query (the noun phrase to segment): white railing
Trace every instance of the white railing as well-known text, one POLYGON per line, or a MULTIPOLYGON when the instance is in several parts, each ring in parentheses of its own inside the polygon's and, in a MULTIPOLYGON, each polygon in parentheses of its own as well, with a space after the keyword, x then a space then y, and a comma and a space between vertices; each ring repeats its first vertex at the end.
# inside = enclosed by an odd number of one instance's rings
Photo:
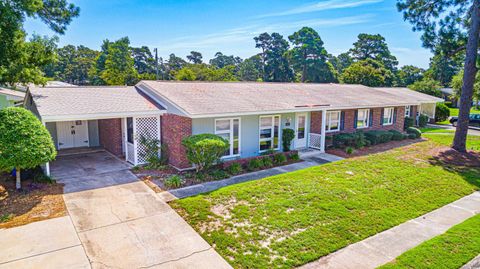
POLYGON ((311 133, 309 133, 309 147, 312 148, 316 149, 321 150, 321 134, 311 133))

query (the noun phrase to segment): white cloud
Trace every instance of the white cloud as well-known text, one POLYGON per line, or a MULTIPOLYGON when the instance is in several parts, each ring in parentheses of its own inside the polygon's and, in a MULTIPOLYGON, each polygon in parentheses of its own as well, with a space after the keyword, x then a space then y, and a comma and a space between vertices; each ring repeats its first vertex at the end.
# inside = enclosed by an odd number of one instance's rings
POLYGON ((383 2, 383 0, 329 0, 327 1, 323 1, 299 7, 284 11, 275 13, 260 15, 259 18, 271 17, 286 16, 291 15, 308 13, 327 10, 338 9, 352 8, 375 3, 383 2))

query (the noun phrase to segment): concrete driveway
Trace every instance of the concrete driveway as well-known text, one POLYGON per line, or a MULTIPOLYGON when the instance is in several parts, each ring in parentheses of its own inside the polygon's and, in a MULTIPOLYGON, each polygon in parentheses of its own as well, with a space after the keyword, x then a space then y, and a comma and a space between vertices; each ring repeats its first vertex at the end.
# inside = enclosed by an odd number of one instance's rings
POLYGON ((167 268, 231 268, 229 264, 172 209, 164 202, 160 200, 156 194, 128 170, 129 165, 106 152, 101 152, 64 156, 60 157, 52 166, 52 175, 60 182, 65 183, 65 191, 64 198, 70 216, 81 243, 93 268, 137 268, 144 267, 167 268))

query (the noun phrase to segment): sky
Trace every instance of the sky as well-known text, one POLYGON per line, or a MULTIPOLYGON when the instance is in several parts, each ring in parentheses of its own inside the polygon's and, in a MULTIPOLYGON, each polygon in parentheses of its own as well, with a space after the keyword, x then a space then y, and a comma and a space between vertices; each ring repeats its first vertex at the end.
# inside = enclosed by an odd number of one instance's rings
MULTIPOLYGON (((69 0, 80 7, 80 16, 73 19, 64 35, 59 36, 59 46, 70 45, 84 45, 99 50, 104 39, 115 40, 128 35, 132 46, 147 46, 151 48, 158 48, 159 56, 165 59, 171 53, 184 57, 192 50, 201 52, 206 60, 212 58, 216 52, 220 51, 224 54, 246 58, 260 52, 255 46, 253 38, 264 32, 278 32, 286 38, 304 26, 313 27, 320 35, 328 52, 337 55, 350 49, 360 33, 380 34, 385 37, 391 52, 398 58, 400 66, 411 65, 427 68, 431 55, 430 51, 421 47, 420 33, 413 32, 409 23, 404 21, 401 13, 397 11, 394 0, 321 0, 314 1, 290 0, 135 0, 69 0)), ((25 24, 25 30, 30 34, 55 35, 48 27, 37 19, 28 19, 25 24)))

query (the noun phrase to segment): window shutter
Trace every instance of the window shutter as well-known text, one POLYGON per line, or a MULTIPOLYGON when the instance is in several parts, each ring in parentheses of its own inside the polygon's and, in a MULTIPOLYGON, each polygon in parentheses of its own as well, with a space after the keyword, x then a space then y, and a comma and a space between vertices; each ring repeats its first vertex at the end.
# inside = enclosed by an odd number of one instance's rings
POLYGON ((395 124, 396 123, 397 113, 397 109, 395 106, 393 114, 393 123, 395 124))
POLYGON ((345 116, 345 112, 343 111, 341 111, 340 127, 340 130, 344 130, 345 116))
POLYGON ((358 123, 357 124, 358 119, 358 110, 355 110, 354 119, 354 127, 356 130, 358 123))
POLYGON ((383 125, 384 112, 384 108, 382 108, 381 112, 380 121, 380 125, 383 125))
POLYGON ((369 122, 368 126, 371 127, 373 126, 373 111, 371 108, 369 111, 369 122))

